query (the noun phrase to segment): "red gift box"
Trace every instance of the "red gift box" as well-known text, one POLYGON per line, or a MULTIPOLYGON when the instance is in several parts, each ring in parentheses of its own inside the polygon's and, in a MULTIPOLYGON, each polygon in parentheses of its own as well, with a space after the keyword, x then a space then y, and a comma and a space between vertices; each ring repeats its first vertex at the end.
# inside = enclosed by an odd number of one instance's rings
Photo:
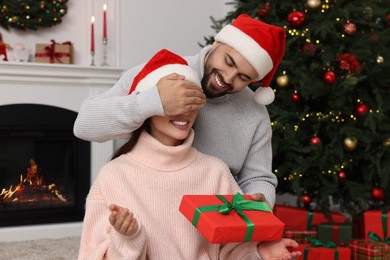
POLYGON ((224 243, 231 242, 258 241, 281 240, 284 228, 284 224, 274 215, 265 202, 259 202, 251 200, 251 196, 238 194, 234 195, 184 195, 180 205, 179 210, 199 231, 210 243, 224 243), (234 208, 229 212, 223 212, 228 208, 234 208), (253 206, 250 210, 246 209, 248 205, 253 206), (240 214, 240 207, 244 208, 240 214))
POLYGON ((303 231, 289 230, 285 230, 283 234, 283 237, 295 240, 296 242, 300 244, 303 243, 310 243, 306 236, 314 237, 317 238, 318 233, 317 231, 313 231, 307 230, 303 231))
POLYGON ((285 228, 292 230, 314 230, 316 229, 315 225, 326 222, 339 223, 345 223, 346 217, 339 213, 331 213, 331 220, 326 217, 325 214, 319 211, 310 211, 304 208, 299 208, 290 206, 280 205, 275 205, 274 209, 274 213, 276 217, 278 217, 281 221, 285 223, 285 228))
POLYGON ((301 251, 302 255, 297 259, 300 260, 331 260, 335 259, 342 260, 350 260, 351 258, 351 249, 348 247, 337 247, 333 248, 321 247, 317 247, 312 246, 309 242, 309 244, 300 244, 297 248, 293 248, 292 251, 301 251))
POLYGON ((350 241, 350 246, 352 253, 352 260, 385 260, 390 259, 390 245, 383 243, 374 241, 370 239, 354 239, 350 241))
POLYGON ((364 212, 364 238, 374 238, 373 236, 377 237, 376 241, 381 242, 385 242, 382 240, 386 240, 390 241, 390 231, 389 233, 390 225, 390 218, 388 217, 388 213, 387 211, 375 210, 369 210, 364 212))

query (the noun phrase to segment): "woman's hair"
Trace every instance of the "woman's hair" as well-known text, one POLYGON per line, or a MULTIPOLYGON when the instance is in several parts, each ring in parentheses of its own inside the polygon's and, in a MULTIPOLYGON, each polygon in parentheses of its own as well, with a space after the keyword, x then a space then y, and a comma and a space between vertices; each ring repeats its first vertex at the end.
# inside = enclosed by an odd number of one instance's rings
POLYGON ((114 153, 111 159, 112 160, 118 157, 123 154, 125 154, 131 151, 138 141, 141 134, 144 129, 146 129, 148 132, 150 129, 150 120, 148 119, 137 129, 133 132, 131 138, 114 153))

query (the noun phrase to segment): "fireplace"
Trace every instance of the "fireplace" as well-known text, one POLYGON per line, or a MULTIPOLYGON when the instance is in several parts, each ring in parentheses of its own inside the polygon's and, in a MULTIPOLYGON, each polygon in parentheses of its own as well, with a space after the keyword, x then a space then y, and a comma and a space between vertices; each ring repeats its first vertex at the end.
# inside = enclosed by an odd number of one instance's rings
POLYGON ((81 221, 84 215, 84 201, 90 187, 90 144, 74 137, 72 129, 77 113, 65 109, 52 106, 32 104, 17 104, 13 105, 0 106, 0 166, 0 226, 14 226, 36 224, 81 221))
POLYGON ((112 87, 119 77, 122 70, 117 68, 105 68, 86 66, 55 64, 22 63, 0 62, 0 143, 0 193, 4 192, 0 197, 0 241, 17 241, 33 239, 77 236, 81 235, 85 198, 90 185, 103 165, 108 161, 114 150, 114 142, 110 141, 102 143, 88 142, 77 139, 73 134, 73 124, 82 101, 87 97, 98 94, 112 87), (6 197, 5 192, 9 193, 6 197))

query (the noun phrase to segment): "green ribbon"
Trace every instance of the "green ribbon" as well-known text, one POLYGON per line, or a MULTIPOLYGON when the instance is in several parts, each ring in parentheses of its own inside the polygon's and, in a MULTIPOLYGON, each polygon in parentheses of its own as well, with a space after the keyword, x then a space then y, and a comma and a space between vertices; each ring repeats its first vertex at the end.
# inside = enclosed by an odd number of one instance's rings
POLYGON ((245 233, 244 242, 247 242, 251 240, 254 230, 254 225, 252 221, 244 214, 243 210, 255 210, 271 212, 271 210, 265 202, 261 202, 250 200, 245 200, 243 196, 239 193, 236 193, 233 197, 231 204, 226 198, 221 195, 217 195, 215 196, 225 203, 222 204, 205 206, 196 208, 192 222, 192 224, 196 227, 198 224, 201 213, 205 212, 218 211, 222 214, 227 215, 234 209, 242 219, 246 222, 247 226, 246 235, 245 233))
POLYGON ((311 245, 312 246, 305 247, 304 252, 304 260, 305 260, 308 258, 309 250, 311 247, 322 247, 329 248, 329 249, 333 248, 335 252, 334 253, 334 260, 338 260, 339 258, 339 254, 336 243, 332 241, 326 242, 325 243, 314 237, 313 237, 306 235, 304 236, 310 241, 311 245))
POLYGON ((313 226, 312 225, 312 221, 314 216, 314 212, 313 211, 309 209, 308 212, 307 228, 307 230, 310 230, 308 231, 312 230, 313 226))
POLYGON ((377 242, 381 242, 383 243, 390 244, 390 235, 388 238, 387 235, 387 211, 382 211, 382 221, 383 235, 384 239, 382 239, 379 235, 375 233, 370 231, 368 234, 368 237, 373 240, 377 242))

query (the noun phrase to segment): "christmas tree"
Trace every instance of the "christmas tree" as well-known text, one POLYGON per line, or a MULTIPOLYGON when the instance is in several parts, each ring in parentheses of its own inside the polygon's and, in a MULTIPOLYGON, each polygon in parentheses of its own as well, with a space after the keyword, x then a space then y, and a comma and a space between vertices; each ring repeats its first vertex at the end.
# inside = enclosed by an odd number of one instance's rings
POLYGON ((29 29, 36 30, 40 27, 51 27, 62 22, 62 18, 67 12, 67 5, 66 7, 67 0, 48 0, 50 1, 43 0, 39 1, 33 0, 0 0, 1 11, 0 20, 0 26, 8 30, 11 27, 20 30, 24 30, 29 29))
MULTIPOLYGON (((262 21, 285 28, 287 34, 285 55, 270 86, 275 90, 276 100, 268 106, 273 128, 273 170, 279 181, 277 192, 295 194, 299 205, 329 213, 331 204, 339 204, 342 210, 351 214, 356 214, 368 209, 384 209, 390 205, 390 100, 390 52, 390 5, 388 1, 374 0, 300 0, 296 1, 286 0, 265 1, 259 0, 243 0, 227 3, 233 7, 222 20, 212 19, 212 28, 218 32, 225 24, 230 23, 240 14, 245 13, 262 21)), ((206 44, 213 43, 213 36, 205 37, 206 44)), ((255 90, 260 84, 254 84, 251 88, 255 90)))

